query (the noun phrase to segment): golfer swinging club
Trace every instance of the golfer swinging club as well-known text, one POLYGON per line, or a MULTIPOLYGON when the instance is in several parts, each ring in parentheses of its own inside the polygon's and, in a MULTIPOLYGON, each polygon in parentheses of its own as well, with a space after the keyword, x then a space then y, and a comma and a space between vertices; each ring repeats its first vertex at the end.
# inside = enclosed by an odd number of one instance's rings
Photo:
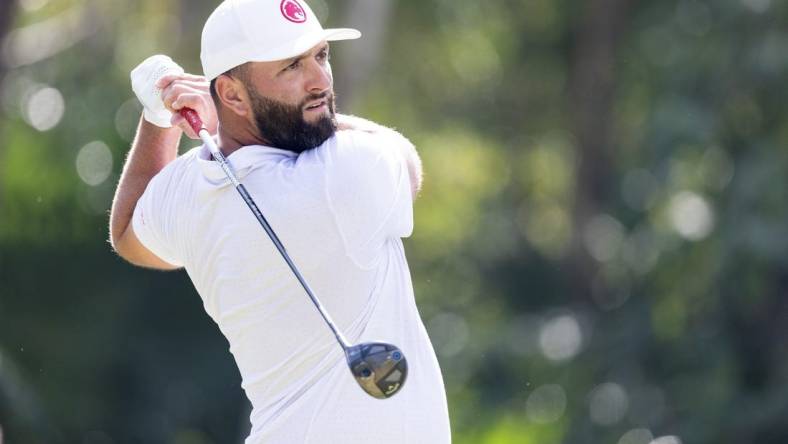
POLYGON ((111 243, 119 255, 135 265, 162 270, 186 268, 207 310, 227 339, 242 378, 242 386, 252 404, 251 433, 245 443, 450 443, 450 430, 444 386, 436 356, 416 308, 410 276, 401 240, 413 230, 412 204, 421 184, 421 164, 414 147, 399 133, 365 120, 335 114, 328 41, 359 38, 360 33, 352 29, 323 29, 304 0, 224 0, 204 25, 200 55, 205 77, 186 74, 166 56, 152 56, 132 71, 132 88, 146 108, 115 194, 110 221, 111 243), (397 345, 407 359, 407 381, 392 397, 380 401, 359 388, 335 338, 297 280, 250 209, 254 205, 239 196, 233 187, 240 181, 338 327, 352 343, 375 340, 397 345), (213 138, 200 131, 207 142, 179 157, 176 151, 182 132, 198 137, 182 115, 194 109, 213 138), (233 172, 226 172, 216 160, 226 156, 233 172))

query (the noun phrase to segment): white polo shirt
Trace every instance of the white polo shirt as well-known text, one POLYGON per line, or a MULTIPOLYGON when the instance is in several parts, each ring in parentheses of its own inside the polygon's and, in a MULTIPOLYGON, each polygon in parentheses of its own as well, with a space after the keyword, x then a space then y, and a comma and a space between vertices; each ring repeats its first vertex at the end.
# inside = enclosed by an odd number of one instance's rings
POLYGON ((382 401, 369 396, 357 385, 346 364, 342 350, 266 234, 205 147, 196 148, 176 159, 155 176, 138 202, 133 218, 133 230, 142 243, 162 259, 186 269, 203 301, 205 309, 225 335, 242 377, 242 386, 252 404, 252 431, 245 443, 418 443, 441 444, 451 442, 444 386, 437 359, 416 307, 401 237, 409 236, 413 227, 411 187, 406 163, 397 144, 410 143, 393 130, 381 129, 374 133, 342 130, 319 147, 300 154, 264 146, 246 146, 229 155, 231 164, 314 292, 351 343, 381 341, 398 345, 408 360, 409 373, 404 387, 393 397, 382 401))

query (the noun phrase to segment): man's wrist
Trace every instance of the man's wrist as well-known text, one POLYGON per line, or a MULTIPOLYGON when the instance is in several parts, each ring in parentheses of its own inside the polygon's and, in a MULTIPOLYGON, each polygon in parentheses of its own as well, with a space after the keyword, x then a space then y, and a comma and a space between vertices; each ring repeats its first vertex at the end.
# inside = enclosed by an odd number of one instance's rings
POLYGON ((144 120, 158 127, 163 128, 171 128, 171 113, 154 112, 147 108, 143 108, 143 114, 144 120))
POLYGON ((181 133, 183 132, 181 128, 177 126, 170 125, 166 127, 161 126, 157 124, 146 119, 143 114, 141 121, 141 128, 144 128, 144 131, 149 132, 158 132, 164 134, 177 133, 181 133))

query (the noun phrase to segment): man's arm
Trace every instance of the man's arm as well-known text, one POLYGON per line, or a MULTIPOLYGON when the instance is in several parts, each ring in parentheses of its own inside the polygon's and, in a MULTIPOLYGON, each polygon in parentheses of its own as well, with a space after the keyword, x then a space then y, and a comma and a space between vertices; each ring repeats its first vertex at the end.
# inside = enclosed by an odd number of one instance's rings
POLYGON ((129 153, 114 197, 110 217, 110 241, 117 254, 133 264, 156 269, 169 270, 179 268, 162 260, 152 253, 138 240, 133 231, 131 221, 137 202, 154 176, 177 157, 177 149, 183 131, 179 127, 162 128, 141 119, 136 136, 129 153))
POLYGON ((161 259, 143 245, 134 232, 132 221, 136 206, 151 180, 167 165, 177 157, 180 138, 184 131, 192 138, 198 137, 178 112, 181 108, 188 107, 198 112, 209 131, 213 133, 217 127, 216 111, 210 96, 209 84, 204 77, 187 74, 167 56, 155 55, 145 60, 131 72, 132 89, 145 108, 131 149, 128 155, 113 202, 110 217, 110 242, 119 255, 133 264, 152 268, 169 270, 177 267, 161 259))

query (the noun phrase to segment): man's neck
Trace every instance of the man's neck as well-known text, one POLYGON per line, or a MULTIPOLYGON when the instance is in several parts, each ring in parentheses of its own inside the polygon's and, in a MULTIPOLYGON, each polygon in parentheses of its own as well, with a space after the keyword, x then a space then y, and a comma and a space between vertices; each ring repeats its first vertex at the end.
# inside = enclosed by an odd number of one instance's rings
POLYGON ((245 146, 256 145, 268 145, 267 141, 247 131, 241 131, 240 134, 235 132, 228 128, 224 128, 219 124, 218 131, 218 144, 221 151, 225 156, 228 156, 239 149, 245 146))

